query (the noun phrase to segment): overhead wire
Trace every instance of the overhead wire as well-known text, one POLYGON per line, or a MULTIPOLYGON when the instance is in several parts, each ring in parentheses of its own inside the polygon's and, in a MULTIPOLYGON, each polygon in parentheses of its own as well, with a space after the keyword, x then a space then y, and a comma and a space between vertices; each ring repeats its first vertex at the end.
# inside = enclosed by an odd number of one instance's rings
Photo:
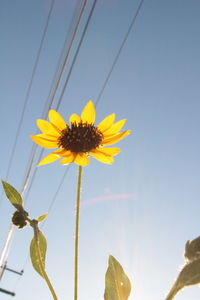
MULTIPOLYGON (((59 98, 58 102, 55 108, 57 110, 58 110, 61 104, 62 99, 68 83, 71 76, 71 74, 78 56, 84 38, 87 30, 96 5, 98 0, 94 0, 94 1, 89 14, 85 25, 80 39, 78 45, 73 59, 68 73, 67 77, 65 81, 64 86, 62 89, 61 94, 59 98)), ((38 160, 38 164, 40 160, 41 160, 44 149, 42 149, 39 156, 38 160)), ((32 188, 33 180, 29 188, 29 189, 26 194, 26 200, 30 192, 31 186, 32 188)), ((36 175, 37 169, 34 170, 33 179, 34 180, 36 175)), ((49 95, 52 95, 52 93, 51 91, 49 95)), ((62 68, 62 73, 64 69, 65 68, 62 68)), ((59 77, 59 81, 60 83, 60 79, 59 77)), ((53 94, 55 96, 54 92, 53 94)), ((58 89, 58 84, 57 87, 58 89)), ((27 199, 26 202, 27 204, 27 199)), ((54 91, 54 89, 52 90, 54 91)), ((54 99, 53 97, 52 99, 54 99)), ((67 56, 68 58, 68 55, 67 56)))
MULTIPOLYGON (((49 110, 53 102, 56 92, 56 91, 58 88, 61 77, 66 64, 69 53, 70 50, 76 33, 82 16, 87 0, 85 2, 84 0, 84 5, 82 7, 81 12, 79 16, 79 19, 72 38, 71 41, 70 45, 68 49, 67 55, 65 57, 64 63, 61 69, 60 74, 56 83, 56 84, 51 91, 53 90, 53 93, 50 93, 50 95, 48 98, 48 100, 50 96, 50 105, 49 103, 48 108, 49 110)), ((23 185, 24 190, 24 192, 27 185, 27 181, 30 177, 31 169, 32 164, 33 164, 35 153, 35 146, 32 150, 31 154, 30 163, 28 166, 28 167, 25 178, 26 178, 24 186, 23 185)), ((31 186, 35 177, 36 173, 36 171, 35 171, 32 176, 31 182, 29 186, 31 186)), ((8 235, 9 238, 11 234, 11 230, 9 230, 8 235)), ((57 105, 57 109, 58 109, 61 102, 57 105)), ((40 153, 40 157, 38 159, 39 161, 42 154, 43 153, 40 153)), ((89 17, 90 19, 91 17, 91 13, 89 17)), ((46 111, 48 111, 47 109, 46 111)), ((80 1, 79 2, 80 4, 80 1)), ((88 27, 88 24, 87 25, 88 27)), ((85 32, 84 33, 85 35, 85 32)), ((77 58, 77 55, 76 56, 77 58)), ((45 113, 45 110, 44 111, 45 113)), ((44 116, 44 113, 43 114, 44 116)), ((47 113, 46 114, 47 116, 47 113)))
MULTIPOLYGON (((95 102, 95 107, 97 107, 104 91, 107 84, 117 63, 124 46, 133 27, 135 23, 141 9, 144 2, 144 0, 141 0, 139 4, 135 13, 134 14, 130 24, 126 33, 122 41, 115 57, 108 73, 100 91, 96 101, 95 102)), ((68 171, 69 171, 69 165, 68 168, 64 173, 63 177, 62 177, 58 187, 50 203, 49 208, 47 211, 48 213, 49 214, 55 202, 60 189, 61 188, 68 171)), ((63 97, 64 93, 62 90, 62 95, 63 97)), ((58 99, 61 100, 61 99, 62 98, 58 99)))
MULTIPOLYGON (((104 90, 110 78, 119 58, 123 48, 134 25, 136 21, 138 15, 142 7, 144 0, 141 0, 129 26, 127 32, 126 32, 118 51, 115 57, 108 73, 100 91, 96 101, 95 100, 95 105, 97 108, 97 104, 98 105, 104 90)), ((51 201, 49 207, 47 211, 48 213, 49 214, 55 202, 60 189, 69 170, 69 165, 68 167, 64 173, 62 178, 51 201)), ((75 61, 75 60, 74 59, 72 63, 74 67, 75 61)), ((61 96, 59 99, 59 105, 62 98, 61 96)), ((64 95, 64 90, 62 90, 62 96, 64 95)), ((67 82, 68 82, 68 78, 67 78, 65 83, 67 82)), ((64 87, 65 89, 67 85, 65 84, 64 87)), ((44 226, 43 224, 42 228, 44 226)), ((59 108, 58 106, 57 109, 59 108)))
POLYGON ((92 16, 98 0, 94 0, 93 4, 91 8, 90 12, 85 25, 79 43, 76 51, 74 57, 69 71, 62 90, 59 98, 58 103, 56 107, 57 110, 59 107, 64 94, 68 83, 73 69, 76 62, 77 58, 78 55, 83 42, 83 40, 87 31, 92 16))
MULTIPOLYGON (((37 53, 30 80, 27 90, 24 103, 23 106, 22 111, 17 129, 16 134, 11 153, 5 178, 5 180, 7 180, 9 175, 12 164, 17 143, 22 126, 23 121, 28 102, 33 83, 35 76, 41 53, 45 38, 49 24, 55 1, 56 0, 52 0, 47 18, 42 35, 37 53)), ((8 231, 6 240, 4 244, 2 252, 0 258, 0 275, 3 271, 2 270, 2 265, 4 268, 4 264, 5 264, 7 259, 11 241, 13 236, 14 228, 14 226, 10 225, 10 227, 8 231)), ((2 192, 0 200, 0 204, 1 204, 3 197, 4 194, 2 190, 2 192)), ((26 183, 25 181, 24 188, 22 188, 21 193, 23 195, 25 188, 26 183)))
MULTIPOLYGON (((97 0, 94 0, 93 4, 90 11, 86 22, 76 51, 70 68, 69 75, 68 75, 64 85, 64 90, 65 90, 68 83, 74 66, 84 38, 88 27, 96 5, 97 4, 97 0)), ((67 168, 64 173, 59 184, 57 189, 53 197, 48 209, 48 213, 50 212, 57 197, 57 195, 63 183, 67 173, 68 173, 69 169, 70 166, 67 166, 67 168)), ((56 110, 58 110, 61 104, 62 98, 64 94, 63 90, 62 89, 62 97, 60 97, 56 107, 56 110)), ((35 169, 34 174, 32 178, 33 178, 31 185, 28 186, 31 187, 33 183, 33 181, 36 175, 37 169, 35 169)), ((38 159, 38 163, 40 160, 43 152, 43 148, 38 159)), ((26 265, 28 262, 28 258, 27 256, 23 269, 24 269, 26 265)), ((26 198, 30 191, 29 189, 28 194, 26 192, 26 198)), ((51 91, 49 95, 52 95, 51 91)))
MULTIPOLYGON (((100 100, 114 69, 117 63, 121 53, 127 40, 132 29, 135 23, 141 9, 144 2, 144 0, 141 0, 134 15, 126 33, 117 53, 114 59, 110 69, 103 84, 96 101, 95 100, 95 104, 96 108, 100 100)), ((71 66, 66 80, 60 96, 59 99, 56 109, 58 109, 60 105, 68 82, 77 58, 80 48, 81 45, 87 29, 89 23, 88 21, 88 25, 86 22, 86 30, 83 31, 83 35, 84 34, 80 40, 71 66)), ((49 214, 56 200, 59 191, 62 186, 63 183, 67 173, 69 170, 69 165, 68 167, 65 171, 56 191, 49 206, 48 210, 48 214, 49 214)), ((97 1, 94 1, 92 9, 92 14, 95 7, 97 1)), ((43 225, 42 227, 46 226, 45 225, 45 221, 43 225)))
MULTIPOLYGON (((64 57, 64 61, 62 63, 61 67, 58 66, 58 71, 57 71, 51 86, 51 89, 47 99, 50 103, 47 109, 44 109, 43 114, 42 113, 43 118, 47 118, 47 115, 48 111, 52 106, 55 99, 55 95, 58 88, 65 68, 68 61, 69 54, 72 47, 73 42, 79 26, 87 1, 84 1, 83 5, 81 9, 80 14, 71 39, 70 40, 69 48, 67 48, 67 51, 64 57)), ((28 189, 24 200, 27 205, 27 200, 37 172, 37 169, 34 169, 32 177, 32 181, 28 189)), ((91 17, 91 11, 93 12, 94 8, 94 5, 93 5, 86 23, 87 24, 84 28, 84 31, 82 35, 78 45, 79 50, 82 43, 84 33, 84 36, 86 31, 85 28, 87 29, 89 21, 91 17)), ((76 59, 78 54, 77 55, 77 51, 76 50, 75 57, 75 61, 74 58, 70 68, 70 75, 71 75, 72 70, 76 59)), ((44 149, 41 149, 40 152, 36 165, 40 161, 44 152, 44 149)), ((60 106, 62 98, 59 98, 59 100, 57 104, 55 109, 58 110, 60 106)), ((64 49, 66 49, 67 40, 66 38, 64 45, 62 53, 64 52, 64 49)), ((67 81, 68 83, 70 77, 71 76, 67 76, 67 81)), ((38 147, 35 145, 33 145, 33 147, 38 147)), ((96 4, 97 0, 95 0, 96 4)), ((66 85, 65 83, 65 87, 66 89, 66 85)))
MULTIPOLYGON (((49 94, 47 98, 47 100, 51 103, 51 107, 52 106, 55 99, 55 95, 57 91, 61 81, 62 76, 68 62, 69 55, 72 48, 73 43, 79 27, 87 2, 87 0, 83 0, 82 3, 79 14, 78 15, 78 19, 74 27, 73 24, 72 24, 66 37, 62 51, 60 58, 58 62, 57 71, 54 76, 51 86, 49 94), (69 40, 69 46, 68 43, 68 36, 69 36, 71 35, 70 39, 69 40)), ((43 118, 47 118, 48 109, 44 108, 43 114, 43 118)), ((73 19, 75 19, 76 15, 76 11, 72 18, 73 19)), ((77 4, 81 5, 80 4, 80 0, 77 0, 77 4)), ((57 110, 59 106, 60 105, 57 105, 57 110)))
POLYGON ((119 48, 111 66, 111 67, 108 73, 100 91, 96 101, 95 103, 97 107, 97 105, 102 95, 109 80, 115 67, 117 63, 121 53, 127 40, 132 29, 135 23, 139 13, 141 9, 144 2, 144 0, 141 0, 134 15, 126 33, 120 47, 119 48))
MULTIPOLYGON (((114 69, 117 63, 124 46, 133 27, 135 23, 141 9, 144 2, 144 0, 141 0, 129 26, 127 32, 126 32, 118 51, 115 57, 108 73, 100 91, 96 101, 95 102, 95 106, 97 107, 104 91, 106 87, 114 69)), ((59 192, 63 184, 67 174, 69 170, 70 164, 65 171, 63 175, 56 191, 53 196, 47 211, 48 215, 49 215, 55 203, 59 192)), ((41 227, 43 229, 46 223, 46 220, 45 219, 41 227)), ((27 256, 26 262, 24 266, 24 269, 28 261, 29 256, 28 258, 27 256)), ((62 97, 64 94, 64 90, 62 90, 62 97)), ((59 100, 59 104, 62 98, 60 96, 59 100)), ((75 62, 75 60, 73 63, 74 66, 75 62)), ((66 84, 65 87, 66 89, 66 84)))
MULTIPOLYGON (((52 0, 51 3, 49 11, 45 25, 40 42, 35 61, 31 75, 29 84, 27 90, 24 102, 22 109, 22 112, 20 117, 19 124, 18 124, 15 137, 10 156, 7 171, 5 177, 5 181, 7 181, 11 168, 13 161, 17 143, 22 126, 23 121, 29 98, 36 72, 41 54, 42 49, 47 31, 52 12, 55 2, 55 0, 52 0)), ((0 199, 0 204, 1 204, 4 193, 3 194, 3 190, 0 199)))
MULTIPOLYGON (((48 111, 52 106, 55 99, 55 95, 57 91, 65 68, 68 61, 69 54, 71 50, 81 19, 83 14, 83 12, 86 6, 87 0, 82 1, 82 3, 78 0, 76 6, 81 6, 77 8, 76 9, 72 17, 72 21, 67 35, 64 44, 56 69, 56 71, 52 80, 50 91, 47 97, 44 108, 42 114, 42 118, 46 119, 48 111), (77 14, 76 10, 78 11, 78 19, 76 20, 76 15, 77 14), (75 20, 75 25, 73 24, 73 20, 75 20)), ((25 177, 26 179, 30 174, 30 166, 32 166, 35 158, 36 157, 32 154, 36 152, 37 145, 33 144, 30 157, 30 162, 27 169, 25 177)), ((39 156, 38 161, 38 163, 41 158, 44 150, 42 150, 39 156)), ((35 176, 35 174, 34 173, 32 176, 33 180, 35 176)), ((27 194, 26 193, 25 203, 27 198, 27 194)), ((32 182, 31 185, 32 187, 32 182)), ((29 189, 30 191, 30 186, 29 189)))
MULTIPOLYGON (((7 234, 6 240, 4 244, 0 259, 0 268, 2 269, 4 266, 7 260, 14 231, 14 226, 11 224, 7 234)), ((21 194, 23 195, 28 184, 28 180, 30 179, 31 173, 31 169, 33 165, 34 160, 36 151, 36 147, 33 147, 31 151, 31 155, 29 161, 25 177, 24 182, 22 186, 22 190, 21 194)), ((22 119, 23 121, 25 111, 30 93, 32 85, 40 55, 37 55, 35 67, 34 67, 30 82, 26 99, 25 104, 22 115, 22 119)), ((76 24, 74 32, 71 39, 70 45, 68 50, 67 55, 68 56, 78 28, 87 0, 86 0, 82 2, 83 4, 81 8, 79 16, 78 21, 76 24)), ((43 34, 42 38, 42 42, 40 45, 39 49, 39 53, 41 53, 41 51, 47 29, 55 0, 53 0, 51 4, 45 28, 43 34)), ((51 98, 48 109, 49 108, 50 108, 52 104, 54 98, 51 98)), ((80 5, 80 1, 77 1, 77 6, 80 5)), ((22 121, 19 127, 19 131, 20 133, 21 126, 22 121)), ((56 84, 55 92, 57 89, 59 84, 57 86, 56 84)), ((66 64, 66 60, 65 59, 64 64, 66 64)), ((62 71, 63 73, 64 65, 63 67, 62 71)), ((47 111, 46 114, 47 116, 47 111)), ((17 142, 17 137, 16 140, 17 142)))

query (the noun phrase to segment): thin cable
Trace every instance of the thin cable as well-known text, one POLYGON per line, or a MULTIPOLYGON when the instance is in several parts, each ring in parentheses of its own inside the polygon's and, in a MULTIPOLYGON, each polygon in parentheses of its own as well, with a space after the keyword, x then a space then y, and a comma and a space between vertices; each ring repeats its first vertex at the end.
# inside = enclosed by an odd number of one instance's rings
MULTIPOLYGON (((95 103, 96 108, 100 100, 104 90, 107 84, 118 61, 120 55, 124 46, 133 27, 135 23, 143 4, 144 0, 140 1, 139 5, 134 15, 126 33, 119 49, 115 57, 112 65, 104 82, 97 99, 95 103)), ((68 82, 77 57, 84 37, 92 15, 97 1, 94 1, 93 6, 91 10, 87 21, 81 38, 71 66, 70 69, 68 76, 65 82, 64 88, 63 88, 61 96, 60 95, 59 101, 56 108, 58 111, 59 106, 60 106, 62 98, 64 94, 64 89, 65 91, 68 82)), ((57 195, 64 181, 64 179, 66 175, 69 170, 69 167, 65 172, 63 177, 62 178, 57 190, 51 202, 48 211, 48 215, 56 200, 57 195)), ((39 160, 40 162, 41 156, 41 155, 40 155, 39 160)))
MULTIPOLYGON (((99 102, 107 84, 111 76, 115 66, 116 65, 123 48, 134 25, 141 9, 144 1, 145 0, 141 0, 139 5, 134 15, 130 25, 127 31, 120 47, 117 53, 109 72, 104 82, 97 99, 95 103, 95 106, 97 106, 99 102)), ((63 89, 57 105, 57 110, 59 107, 65 90, 71 74, 73 68, 82 43, 86 30, 85 30, 84 30, 82 38, 80 41, 75 55, 67 78, 63 89)), ((69 171, 69 167, 64 173, 64 174, 51 202, 48 210, 48 214, 50 212, 56 200, 59 191, 62 186, 63 183, 67 173, 69 171)), ((95 6, 97 1, 94 1, 92 11, 93 12, 95 6)), ((44 221, 42 228, 43 226, 44 228, 45 222, 44 221)), ((89 21, 87 25, 86 23, 86 29, 89 23, 89 21)))
MULTIPOLYGON (((75 29, 73 33, 67 53, 65 57, 64 62, 61 69, 60 70, 58 80, 56 84, 53 89, 53 94, 51 94, 50 101, 48 96, 49 103, 48 108, 48 110, 46 110, 46 114, 47 116, 47 112, 50 108, 53 102, 57 88, 58 88, 61 77, 69 55, 70 50, 76 34, 81 19, 87 2, 87 1, 88 0, 84 1, 82 7, 81 6, 81 11, 79 15, 78 21, 76 24, 75 29)), ((31 170, 36 153, 36 148, 34 147, 32 147, 30 162, 30 163, 27 170, 25 178, 25 182, 22 188, 24 193, 26 188, 28 179, 30 178, 31 170)), ((5 245, 7 246, 7 251, 5 251, 5 246, 2 253, 4 253, 6 252, 7 257, 8 255, 8 247, 7 245, 9 241, 11 241, 10 235, 11 237, 14 229, 12 225, 11 228, 8 233, 5 245)), ((31 187, 33 183, 36 173, 36 171, 35 171, 32 176, 31 182, 30 186, 31 187)), ((40 156, 41 157, 43 152, 41 151, 40 155, 38 160, 40 160, 40 156)), ((44 115, 45 113, 45 108, 43 114, 44 115)), ((76 1, 79 3, 80 5, 80 1, 76 1)), ((2 259, 2 255, 1 258, 2 262, 3 261, 2 259)), ((29 192, 30 190, 30 188, 29 187, 29 192)))
POLYGON ((78 55, 84 38, 90 22, 92 16, 96 5, 97 4, 97 0, 94 0, 93 4, 91 9, 87 20, 80 40, 76 51, 71 65, 70 69, 63 88, 57 104, 56 109, 57 110, 60 105, 61 102, 65 91, 71 75, 73 69, 78 55))
MULTIPOLYGON (((84 10, 87 2, 87 0, 85 0, 82 5, 80 15, 79 13, 78 21, 76 24, 68 49, 67 54, 65 57, 64 62, 61 69, 58 80, 53 90, 54 90, 53 96, 51 96, 50 101, 48 97, 49 102, 48 107, 45 114, 45 110, 44 108, 43 115, 47 115, 47 113, 51 106, 53 102, 56 91, 59 85, 60 79, 67 61, 68 56, 78 28, 84 10)), ((15 227, 11 224, 9 229, 5 243, 2 252, 0 259, 0 266, 3 266, 5 261, 7 260, 9 250, 15 227)), ((31 176, 31 172, 34 161, 36 154, 36 150, 37 146, 35 144, 32 148, 28 166, 26 173, 24 182, 22 186, 21 193, 23 195, 25 191, 31 176)), ((31 78, 31 82, 29 86, 26 99, 25 104, 22 115, 22 119, 23 121, 25 111, 30 93, 33 80, 39 59, 40 54, 39 56, 38 54, 36 62, 36 66, 34 67, 33 72, 31 78)), ((55 0, 53 0, 50 9, 46 25, 44 31, 43 38, 42 42, 43 41, 46 33, 49 21, 55 0)), ((40 44, 39 50, 41 53, 42 45, 42 44, 40 44)), ((34 179, 36 174, 36 171, 35 171, 32 178, 34 179)), ((19 130, 20 132, 22 120, 21 120, 19 130)), ((33 179, 31 182, 31 187, 33 183, 33 179)), ((78 4, 80 4, 80 1, 77 1, 78 4)), ((40 153, 40 158, 42 155, 42 153, 40 153)), ((17 137, 16 140, 17 142, 17 137)))
MULTIPOLYGON (((68 39, 69 31, 65 40, 64 46, 62 50, 62 53, 59 59, 59 61, 56 72, 51 85, 51 90, 47 98, 46 103, 43 110, 42 117, 42 118, 46 118, 47 116, 48 111, 51 107, 53 103, 56 92, 59 85, 60 80, 62 76, 63 71, 66 65, 67 59, 75 37, 81 19, 87 2, 87 0, 85 0, 81 6, 78 17, 78 20, 73 28, 72 29, 73 21, 70 23, 72 23, 70 31, 73 29, 72 35, 70 38, 69 47, 68 44, 68 39)), ((32 168, 35 160, 36 154, 37 145, 33 144, 30 155, 29 161, 27 164, 27 169, 25 173, 25 178, 23 182, 25 182, 22 187, 23 192, 25 190, 31 175, 32 168)), ((40 159, 44 150, 42 150, 38 159, 38 163, 40 159)), ((76 9, 75 12, 72 18, 72 20, 74 20, 76 16, 76 9)), ((80 2, 81 1, 77 0, 77 6, 80 6, 80 2)), ((33 179, 35 177, 34 173, 33 175, 33 179)))
MULTIPOLYGON (((115 57, 112 65, 109 72, 108 73, 96 101, 95 102, 95 103, 96 108, 98 104, 107 84, 117 63, 121 53, 127 40, 132 29, 135 23, 141 9, 144 2, 144 0, 141 0, 135 13, 130 24, 126 33, 119 49, 115 57)), ((97 0, 94 1, 94 2, 85 26, 75 54, 66 80, 57 104, 56 109, 57 111, 60 105, 65 91, 71 75, 74 66, 82 44, 86 32, 91 18, 97 2, 97 0)), ((39 162, 42 156, 43 151, 39 156, 38 162, 39 162)), ((53 197, 53 202, 55 202, 55 200, 53 197)))
MULTIPOLYGON (((48 111, 52 106, 55 99, 55 95, 59 86, 64 70, 68 61, 69 54, 73 44, 81 20, 88 0, 84 0, 86 1, 83 1, 79 11, 78 18, 78 19, 75 24, 75 26, 73 26, 73 22, 71 22, 72 24, 65 40, 61 55, 58 63, 57 70, 52 81, 50 92, 47 98, 45 107, 42 114, 42 118, 46 119, 47 117, 48 111), (70 39, 68 36, 71 35, 70 39)), ((36 149, 37 145, 34 144, 31 153, 35 153, 30 156, 31 157, 31 161, 30 165, 31 167, 28 166, 28 170, 26 172, 26 178, 30 177, 31 170, 36 154, 36 149)), ((27 199, 33 184, 37 171, 37 169, 35 169, 32 175, 32 179, 28 189, 26 195, 24 202, 27 203, 27 199)), ((40 154, 37 160, 37 161, 36 165, 40 161, 44 151, 44 149, 41 149, 40 154)), ((76 15, 76 9, 75 11, 72 20, 75 19, 76 15)), ((78 0, 76 4, 80 5, 80 1, 78 0)))
MULTIPOLYGON (((95 103, 96 108, 98 105, 104 90, 111 76, 113 70, 118 60, 124 46, 132 29, 141 8, 144 1, 145 0, 142 0, 139 5, 134 15, 130 25, 127 31, 120 47, 114 60, 110 70, 107 76, 106 75, 106 79, 104 82, 97 99, 95 103)), ((54 196, 55 197, 53 197, 48 210, 48 215, 51 210, 55 202, 59 191, 62 186, 63 183, 66 175, 69 170, 69 167, 65 172, 58 187, 54 196)), ((72 65, 73 64, 74 67, 75 60, 74 58, 72 65)), ((68 80, 68 78, 66 82, 67 84, 68 80)), ((62 96, 64 93, 63 91, 62 96)), ((59 101, 61 99, 60 97, 59 101)), ((61 102, 57 103, 60 104, 60 103, 61 102)), ((71 67, 70 70, 72 69, 71 67)), ((65 86, 66 88, 66 83, 65 86)), ((44 222, 43 225, 44 227, 44 222)), ((95 2, 94 4, 96 4, 95 2)), ((80 47, 79 48, 80 50, 80 47)))
MULTIPOLYGON (((47 104, 44 109, 42 114, 42 118, 46 119, 49 110, 52 106, 55 99, 55 95, 60 83, 62 75, 68 61, 69 54, 76 35, 77 33, 78 28, 83 15, 84 10, 86 6, 87 0, 85 0, 82 5, 79 12, 78 19, 73 29, 72 35, 70 39, 69 46, 68 45, 68 38, 66 38, 60 59, 59 60, 61 63, 61 68, 59 65, 57 68, 56 74, 54 77, 51 87, 51 89, 46 102, 47 104), (65 55, 62 54, 65 52, 65 55), (61 59, 62 56, 63 59, 61 59)), ((27 205, 27 199, 31 189, 37 172, 37 168, 35 168, 32 175, 32 179, 26 194, 24 201, 27 205)), ((39 156, 36 163, 37 165, 41 159, 45 149, 41 149, 40 152, 39 156)), ((57 104, 57 110, 58 110, 61 103, 61 100, 59 104, 57 104)), ((73 20, 76 15, 76 13, 75 12, 71 20, 73 20)), ((77 2, 80 6, 80 2, 79 0, 77 2)), ((33 145, 33 147, 37 147, 37 145, 33 145)), ((35 156, 31 159, 34 160, 35 156)), ((27 173, 30 174, 30 172, 27 173)))
MULTIPOLYGON (((49 92, 48 98, 52 105, 57 91, 60 84, 61 78, 63 74, 65 68, 68 61, 68 59, 74 40, 77 33, 78 28, 84 12, 87 2, 87 0, 85 0, 81 8, 75 28, 73 28, 72 37, 70 38, 69 47, 68 44, 68 38, 65 39, 64 46, 63 48, 61 57, 59 61, 57 69, 58 69, 54 77, 52 82, 51 87, 50 94, 49 92), (61 63, 59 62, 62 60, 63 60, 61 63), (64 60, 63 58, 64 56, 64 60)), ((44 117, 46 118, 47 116, 47 112, 44 117)), ((80 1, 78 0, 77 3, 80 3, 80 1)), ((71 30, 72 29, 68 30, 71 31, 71 30)), ((46 110, 45 110, 46 112, 48 111, 46 110)))
MULTIPOLYGON (((93 4, 88 17, 85 25, 76 51, 71 65, 70 68, 67 78, 65 82, 64 87, 62 90, 61 97, 60 95, 59 100, 56 106, 56 110, 58 110, 61 104, 65 89, 66 89, 68 83, 74 66, 80 50, 82 43, 86 33, 92 16, 97 2, 97 0, 95 0, 93 3, 93 4)), ((27 197, 30 192, 34 180, 36 175, 37 169, 35 169, 33 175, 33 179, 28 191, 27 190, 26 198, 25 202, 27 203, 27 197)), ((59 82, 56 84, 56 88, 58 88, 63 71, 66 64, 66 60, 65 58, 63 65, 62 69, 61 67, 60 75, 58 79, 59 82)), ((52 105, 53 100, 54 100, 55 92, 56 92, 53 87, 49 95, 52 105), (52 97, 53 94, 53 98, 52 97)), ((40 155, 38 159, 38 164, 41 159, 44 149, 42 149, 40 155)), ((82 8, 78 22, 79 25, 80 21, 80 20, 82 16, 83 10, 82 8)), ((66 57, 70 56, 69 55, 69 52, 68 51, 66 57)), ((76 25, 75 32, 77 32, 77 27, 76 25)), ((74 41, 74 34, 72 38, 74 41)), ((84 7, 85 9, 85 4, 87 3, 84 3, 84 7)), ((70 50, 71 48, 71 42, 70 44, 70 50)))
MULTIPOLYGON (((133 27, 141 9, 143 4, 144 0, 142 0, 139 5, 135 13, 127 31, 120 47, 114 60, 109 72, 108 73, 99 94, 97 99, 95 103, 96 108, 98 105, 104 90, 111 76, 113 70, 118 60, 124 46, 133 27)), ((66 176, 69 170, 69 166, 68 168, 65 172, 57 189, 56 192, 53 197, 48 209, 48 214, 49 214, 53 207, 53 204, 54 206, 58 194, 66 176)), ((73 60, 74 61, 72 63, 74 67, 75 60, 73 60)), ((42 227, 43 227, 45 222, 44 222, 42 227)), ((66 84, 65 83, 65 86, 66 88, 66 84)), ((62 98, 58 99, 61 100, 61 99, 62 98)), ((61 102, 57 103, 60 104, 60 103, 61 102)), ((67 83, 68 81, 65 82, 67 83)), ((64 94, 63 92, 62 95, 64 94)), ((95 2, 94 4, 96 4, 95 2)), ((59 108, 58 106, 57 108, 59 108)), ((80 47, 79 48, 80 50, 80 47)), ((71 71, 71 68, 70 69, 71 71)))
MULTIPOLYGON (((97 2, 97 0, 94 1, 87 20, 85 26, 80 40, 78 46, 72 63, 70 69, 70 75, 68 75, 66 80, 65 83, 64 89, 62 91, 62 96, 60 97, 56 107, 56 110, 58 110, 61 104, 63 93, 64 95, 64 90, 65 90, 74 66, 79 52, 84 38, 94 10, 97 2)), ((48 209, 48 214, 49 214, 55 202, 59 191, 62 186, 63 183, 67 173, 68 173, 70 165, 68 167, 64 173, 64 174, 58 187, 53 197, 48 209)), ((29 185, 30 188, 27 193, 26 196, 30 193, 30 190, 32 186, 37 170, 36 168, 35 171, 32 177, 33 179, 30 186, 29 185)), ((38 163, 39 162, 43 153, 44 149, 43 148, 38 159, 38 163)), ((24 265, 24 269, 28 261, 28 256, 27 258, 24 265)), ((44 220, 42 227, 43 228, 45 224, 45 222, 44 220)), ((61 69, 64 70, 64 68, 61 69)), ((58 84, 57 87, 58 89, 58 84)), ((27 204, 27 199, 26 202, 27 204)))
MULTIPOLYGON (((47 98, 45 106, 42 114, 42 118, 46 119, 47 118, 48 110, 52 107, 56 92, 59 86, 61 78, 67 62, 69 55, 71 49, 82 17, 84 10, 86 6, 87 0, 83 1, 79 12, 78 19, 75 24, 75 26, 73 26, 73 21, 71 22, 72 24, 65 40, 61 55, 59 59, 58 65, 54 77, 52 81, 51 88, 50 92, 47 98), (72 37, 68 38, 69 34, 69 32, 71 36, 72 37), (69 46, 68 45, 68 41, 70 41, 69 46)), ((37 145, 33 144, 30 157, 30 162, 29 162, 25 177, 25 182, 29 177, 30 179, 32 167, 36 156, 36 151, 37 145)), ((32 179, 28 189, 26 195, 24 202, 27 203, 27 199, 33 184, 37 171, 37 169, 35 169, 32 175, 32 179)), ((37 161, 36 165, 41 159, 44 149, 41 149, 40 154, 37 160, 37 161)), ((74 20, 76 16, 76 9, 75 11, 72 20, 74 20)), ((80 5, 80 1, 77 1, 77 4, 80 5)))
POLYGON ((107 84, 116 65, 123 48, 133 27, 144 2, 144 0, 141 0, 135 13, 133 17, 129 27, 127 31, 120 47, 115 57, 109 72, 104 82, 99 94, 95 103, 95 105, 96 107, 104 91, 107 84))
MULTIPOLYGON (((27 90, 24 103, 22 110, 21 116, 19 121, 19 125, 18 125, 15 138, 12 149, 10 157, 6 175, 5 177, 5 181, 7 181, 10 171, 13 161, 14 155, 16 148, 16 146, 19 136, 21 130, 24 117, 31 91, 37 68, 38 66, 39 60, 44 42, 44 41, 47 31, 49 24, 50 19, 55 2, 55 0, 52 0, 51 4, 47 18, 45 26, 43 32, 42 36, 37 53, 30 80, 27 90)), ((1 204, 4 193, 3 190, 0 199, 0 204, 1 204)))
MULTIPOLYGON (((8 178, 9 174, 12 164, 16 147, 16 146, 21 129, 25 113, 29 98, 32 86, 35 76, 39 60, 44 42, 48 27, 53 8, 54 6, 55 0, 52 0, 49 11, 44 29, 37 53, 36 59, 33 68, 25 99, 23 107, 21 116, 19 121, 19 125, 18 125, 16 134, 10 157, 7 171, 5 179, 6 181, 8 178)), ((10 225, 6 240, 4 244, 0 259, 0 267, 4 266, 7 260, 8 255, 8 251, 9 251, 14 231, 14 226, 10 225)), ((22 189, 22 194, 24 193, 26 186, 27 183, 26 180, 22 189)), ((2 192, 0 200, 0 204, 1 204, 4 193, 2 192)), ((2 274, 2 270, 0 270, 1 276, 2 274)))

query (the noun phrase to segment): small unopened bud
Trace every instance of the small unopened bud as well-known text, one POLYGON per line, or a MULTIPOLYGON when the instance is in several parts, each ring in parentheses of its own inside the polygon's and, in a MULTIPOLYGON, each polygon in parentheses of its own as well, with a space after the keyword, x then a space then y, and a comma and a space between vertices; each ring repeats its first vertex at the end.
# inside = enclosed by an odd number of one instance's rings
POLYGON ((184 255, 187 261, 190 262, 194 261, 195 260, 200 258, 200 237, 197 237, 196 239, 189 241, 188 240, 185 246, 185 253, 184 255))
POLYGON ((22 210, 18 211, 18 209, 13 215, 12 219, 12 223, 17 226, 19 227, 17 228, 22 228, 26 226, 27 225, 27 221, 28 213, 26 211, 22 210))

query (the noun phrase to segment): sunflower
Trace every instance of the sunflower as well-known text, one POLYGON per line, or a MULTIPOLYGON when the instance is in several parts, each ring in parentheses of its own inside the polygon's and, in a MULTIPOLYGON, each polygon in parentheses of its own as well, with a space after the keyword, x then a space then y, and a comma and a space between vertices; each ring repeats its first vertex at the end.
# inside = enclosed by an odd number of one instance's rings
POLYGON ((108 164, 112 164, 114 160, 113 156, 119 153, 121 149, 112 147, 106 149, 105 146, 114 144, 125 137, 130 134, 130 129, 123 132, 119 132, 125 124, 126 118, 115 123, 114 124, 115 114, 108 115, 97 127, 94 124, 96 114, 94 105, 92 101, 89 101, 84 108, 80 117, 76 114, 71 114, 69 121, 70 125, 68 126, 60 114, 54 110, 50 110, 48 115, 50 122, 40 119, 37 120, 37 125, 42 133, 31 137, 34 142, 43 147, 48 149, 59 148, 48 155, 41 160, 38 166, 54 162, 59 159, 61 164, 64 165, 72 163, 76 163, 80 166, 86 166, 90 162, 89 157, 90 155, 101 162, 108 164))

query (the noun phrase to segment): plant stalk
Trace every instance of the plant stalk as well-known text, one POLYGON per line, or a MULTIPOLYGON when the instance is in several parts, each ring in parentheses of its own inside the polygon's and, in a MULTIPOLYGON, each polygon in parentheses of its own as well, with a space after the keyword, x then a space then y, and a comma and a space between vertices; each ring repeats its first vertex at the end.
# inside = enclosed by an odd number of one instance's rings
POLYGON ((78 298, 78 254, 79 236, 79 226, 80 208, 80 194, 81 190, 82 172, 82 166, 79 166, 78 173, 77 191, 76 208, 76 212, 75 231, 75 243, 74 266, 74 300, 77 300, 78 298))
POLYGON ((44 268, 43 261, 42 263, 42 258, 39 245, 38 232, 39 229, 38 228, 36 224, 34 227, 34 237, 36 241, 36 248, 37 254, 40 270, 43 276, 43 277, 47 284, 52 295, 54 300, 58 300, 57 296, 52 285, 44 268))

